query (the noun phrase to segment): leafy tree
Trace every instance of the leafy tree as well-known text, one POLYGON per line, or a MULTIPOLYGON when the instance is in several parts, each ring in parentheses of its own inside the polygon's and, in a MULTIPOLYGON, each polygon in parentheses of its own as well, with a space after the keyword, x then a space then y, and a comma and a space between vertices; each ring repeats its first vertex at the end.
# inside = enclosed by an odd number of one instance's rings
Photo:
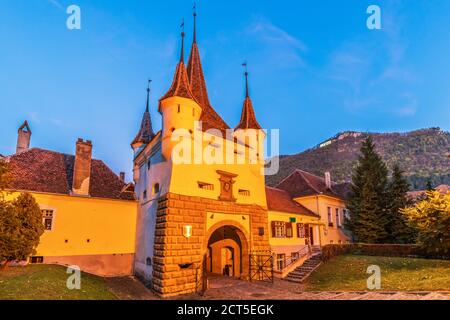
POLYGON ((413 207, 406 208, 402 211, 411 223, 418 231, 418 242, 426 250, 428 254, 442 256, 448 256, 450 247, 450 193, 443 195, 436 191, 427 191, 427 198, 418 203, 413 207))
POLYGON ((347 204, 347 208, 349 209, 350 217, 345 223, 347 228, 353 233, 356 241, 370 243, 382 243, 387 241, 389 237, 387 230, 387 226, 390 222, 387 207, 387 188, 388 184, 387 175, 387 168, 380 156, 376 153, 374 144, 372 139, 369 135, 362 144, 359 157, 358 162, 353 174, 351 190, 347 204))
POLYGON ((41 212, 39 206, 32 195, 25 193, 21 193, 16 199, 11 202, 3 202, 0 206, 0 262, 5 262, 5 267, 8 262, 25 260, 31 255, 35 254, 35 249, 39 243, 40 237, 44 231, 41 212))
POLYGON ((14 208, 11 203, 6 201, 0 200, 0 264, 3 264, 3 267, 6 267, 8 261, 12 261, 16 251, 16 245, 18 240, 19 226, 19 221, 15 212, 14 208))
POLYGON ((403 244, 412 243, 415 241, 415 231, 408 222, 406 218, 400 210, 412 204, 408 198, 407 193, 409 190, 409 185, 403 174, 403 172, 396 163, 393 168, 392 177, 388 187, 388 209, 390 217, 389 221, 391 221, 387 227, 387 230, 390 236, 390 242, 403 244))

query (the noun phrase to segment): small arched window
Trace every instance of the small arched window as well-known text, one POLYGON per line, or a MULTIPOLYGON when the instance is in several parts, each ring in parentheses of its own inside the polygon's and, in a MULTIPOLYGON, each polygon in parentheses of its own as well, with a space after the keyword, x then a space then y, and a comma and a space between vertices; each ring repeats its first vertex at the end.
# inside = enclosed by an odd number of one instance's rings
POLYGON ((149 257, 147 257, 146 261, 146 265, 149 266, 153 265, 152 264, 152 259, 149 257))
POLYGON ((160 187, 159 183, 155 183, 153 187, 153 194, 155 194, 159 193, 160 189, 160 187))

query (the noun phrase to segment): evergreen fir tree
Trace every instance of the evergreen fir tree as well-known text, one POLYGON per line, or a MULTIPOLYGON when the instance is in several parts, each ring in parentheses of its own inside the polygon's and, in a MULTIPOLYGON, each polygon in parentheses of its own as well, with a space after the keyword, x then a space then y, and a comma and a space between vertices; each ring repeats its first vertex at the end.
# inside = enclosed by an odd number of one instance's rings
POLYGON ((414 242, 415 234, 414 229, 408 224, 407 219, 401 211, 403 209, 412 204, 408 198, 407 193, 409 190, 409 185, 403 174, 403 172, 396 163, 393 168, 392 178, 389 184, 388 193, 388 198, 389 202, 388 204, 390 219, 390 223, 388 226, 388 230, 390 237, 390 242, 395 243, 405 244, 414 242))
POLYGON ((431 178, 428 178, 426 184, 426 190, 429 191, 433 191, 434 189, 432 185, 432 183, 431 178))
POLYGON ((347 228, 352 232, 357 242, 374 243, 382 243, 389 241, 389 235, 387 231, 387 227, 390 223, 387 207, 388 202, 387 197, 387 188, 388 184, 387 175, 387 168, 380 156, 376 153, 374 144, 372 139, 369 135, 361 145, 361 152, 353 176, 350 196, 347 202, 347 208, 349 209, 350 217, 345 223, 347 228))

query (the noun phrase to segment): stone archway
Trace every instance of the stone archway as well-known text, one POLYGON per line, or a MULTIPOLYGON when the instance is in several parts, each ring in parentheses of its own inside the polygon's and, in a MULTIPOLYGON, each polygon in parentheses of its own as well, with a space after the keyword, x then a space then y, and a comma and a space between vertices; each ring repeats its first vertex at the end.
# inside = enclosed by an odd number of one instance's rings
POLYGON ((206 267, 208 272, 220 275, 227 275, 243 279, 248 279, 249 273, 248 256, 249 258, 249 246, 248 235, 240 224, 234 221, 221 221, 210 228, 206 237, 207 259, 206 267))

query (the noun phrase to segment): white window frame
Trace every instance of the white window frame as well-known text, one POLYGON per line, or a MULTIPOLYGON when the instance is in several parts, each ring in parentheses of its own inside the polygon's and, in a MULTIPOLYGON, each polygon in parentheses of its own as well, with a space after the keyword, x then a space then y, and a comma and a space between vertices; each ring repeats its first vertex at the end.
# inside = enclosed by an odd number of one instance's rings
POLYGON ((42 216, 42 222, 44 226, 44 232, 50 232, 54 231, 55 227, 56 219, 56 214, 57 210, 53 207, 39 205, 41 214, 42 216), (44 211, 51 211, 52 213, 52 218, 51 229, 49 230, 45 228, 45 219, 43 210, 44 211))

